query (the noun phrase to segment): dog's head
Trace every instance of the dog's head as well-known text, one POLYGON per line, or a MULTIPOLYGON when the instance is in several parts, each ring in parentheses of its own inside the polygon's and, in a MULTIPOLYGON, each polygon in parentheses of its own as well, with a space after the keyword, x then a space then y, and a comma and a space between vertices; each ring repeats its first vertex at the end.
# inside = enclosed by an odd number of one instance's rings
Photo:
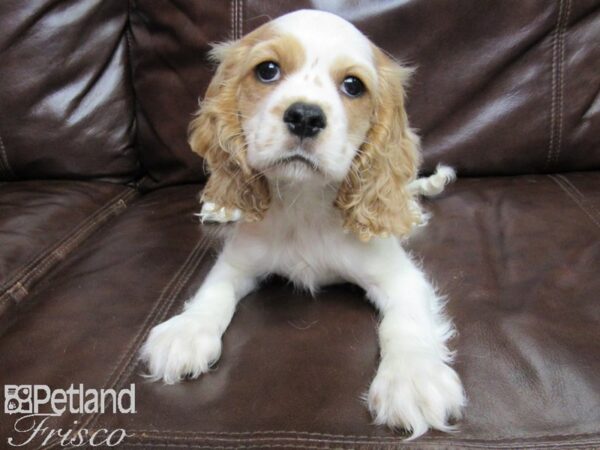
POLYGON ((346 228, 354 232, 364 241, 378 235, 405 235, 420 219, 406 185, 415 178, 419 162, 418 139, 409 127, 404 105, 404 88, 409 72, 389 58, 351 24, 333 14, 307 10, 290 13, 260 27, 240 40, 216 45, 210 54, 220 64, 190 129, 190 144, 193 150, 205 158, 211 175, 203 193, 203 199, 227 208, 241 210, 245 220, 256 221, 263 217, 271 202, 269 182, 310 183, 337 188, 336 206, 342 212, 346 228))

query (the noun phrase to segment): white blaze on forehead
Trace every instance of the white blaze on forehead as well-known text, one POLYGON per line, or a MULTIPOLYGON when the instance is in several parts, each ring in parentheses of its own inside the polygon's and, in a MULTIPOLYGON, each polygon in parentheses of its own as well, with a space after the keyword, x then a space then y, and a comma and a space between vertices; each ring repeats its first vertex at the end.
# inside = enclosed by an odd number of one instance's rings
POLYGON ((357 62, 372 67, 373 55, 371 44, 367 37, 362 34, 354 25, 334 14, 322 11, 312 10, 300 10, 282 16, 274 20, 273 24, 279 31, 293 35, 303 46, 306 52, 307 59, 306 64, 311 66, 317 59, 320 64, 330 62, 341 56, 346 56, 357 62))

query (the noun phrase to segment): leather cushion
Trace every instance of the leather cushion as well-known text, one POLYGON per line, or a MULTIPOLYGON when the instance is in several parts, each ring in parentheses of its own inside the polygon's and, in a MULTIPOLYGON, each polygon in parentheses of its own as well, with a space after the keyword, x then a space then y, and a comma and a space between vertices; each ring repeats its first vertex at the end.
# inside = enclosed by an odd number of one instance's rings
POLYGON ((126 33, 128 18, 128 2, 96 0, 85 1, 71 0, 58 2, 47 0, 3 0, 0 4, 0 52, 1 58, 0 79, 0 179, 41 179, 54 178, 99 179, 115 181, 127 181, 135 177, 139 169, 136 153, 133 146, 135 130, 126 33))
POLYGON ((87 238, 103 224, 126 208, 127 204, 136 194, 134 190, 121 185, 97 182, 65 181, 23 181, 23 182, 0 183, 0 332, 13 318, 15 308, 29 302, 27 297, 32 286, 52 270, 87 238))
MULTIPOLYGON (((65 264, 62 270, 35 291, 40 304, 0 341, 0 383, 45 383, 57 388, 83 382, 87 387, 118 387, 136 383, 137 414, 50 418, 49 426, 66 426, 75 420, 87 427, 123 428, 136 435, 127 441, 133 447, 162 448, 168 445, 238 447, 244 445, 260 448, 275 447, 402 448, 401 436, 372 425, 361 398, 377 367, 376 316, 358 288, 346 285, 327 287, 314 298, 274 279, 242 301, 224 340, 223 356, 217 368, 196 381, 169 386, 144 381, 135 355, 151 326, 180 311, 183 302, 198 288, 215 258, 210 243, 195 219, 197 185, 160 189, 144 197, 86 242, 65 264)), ((456 366, 463 379, 470 402, 457 434, 430 433, 414 444, 415 448, 561 446, 567 448, 600 446, 599 378, 600 280, 600 173, 582 173, 569 175, 476 179, 459 179, 443 196, 427 203, 434 216, 428 228, 414 235, 408 246, 449 300, 447 311, 454 319, 460 334, 452 346, 458 350, 456 366)), ((0 435, 9 435, 11 421, 2 421, 0 435)))

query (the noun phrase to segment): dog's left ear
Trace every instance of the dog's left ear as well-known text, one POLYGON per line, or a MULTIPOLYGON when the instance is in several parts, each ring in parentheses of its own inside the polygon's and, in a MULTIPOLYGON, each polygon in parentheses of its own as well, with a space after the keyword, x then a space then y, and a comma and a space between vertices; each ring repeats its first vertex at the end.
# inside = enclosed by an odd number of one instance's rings
POLYGON ((370 128, 363 144, 352 162, 352 166, 338 193, 336 205, 344 214, 345 228, 357 234, 362 241, 369 241, 372 237, 393 235, 402 236, 408 234, 413 227, 421 222, 421 214, 415 199, 408 189, 408 184, 416 178, 418 167, 420 163, 419 140, 415 133, 410 129, 405 108, 405 91, 404 86, 410 75, 410 69, 403 68, 378 49, 374 48, 378 76, 377 91, 373 93, 375 105, 370 128))
POLYGON ((210 175, 202 193, 202 202, 213 204, 228 211, 238 210, 245 221, 256 221, 262 218, 270 203, 270 194, 266 179, 260 174, 256 173, 248 166, 246 158, 246 146, 238 105, 239 85, 241 81, 240 68, 248 50, 243 40, 214 45, 210 55, 219 65, 198 111, 189 128, 189 143, 193 151, 203 157, 208 167, 210 175))

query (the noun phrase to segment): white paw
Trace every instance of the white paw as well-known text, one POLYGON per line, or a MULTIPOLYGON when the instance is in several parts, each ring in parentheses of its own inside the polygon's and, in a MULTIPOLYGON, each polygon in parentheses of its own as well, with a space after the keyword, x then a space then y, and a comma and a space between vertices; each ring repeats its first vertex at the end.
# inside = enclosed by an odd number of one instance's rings
POLYGON ((383 359, 368 393, 368 406, 376 424, 385 425, 394 429, 404 429, 411 432, 410 440, 423 434, 430 428, 448 432, 454 430, 453 426, 448 424, 449 419, 459 419, 466 401, 461 382, 455 371, 450 367, 437 359, 404 355, 402 358, 388 356, 383 359))
POLYGON ((173 384, 185 378, 195 378, 204 373, 218 360, 221 352, 221 342, 220 335, 214 327, 209 326, 199 317, 184 313, 173 317, 153 328, 140 351, 140 359, 146 363, 148 368, 148 377, 154 380, 163 379, 166 384, 173 384))

